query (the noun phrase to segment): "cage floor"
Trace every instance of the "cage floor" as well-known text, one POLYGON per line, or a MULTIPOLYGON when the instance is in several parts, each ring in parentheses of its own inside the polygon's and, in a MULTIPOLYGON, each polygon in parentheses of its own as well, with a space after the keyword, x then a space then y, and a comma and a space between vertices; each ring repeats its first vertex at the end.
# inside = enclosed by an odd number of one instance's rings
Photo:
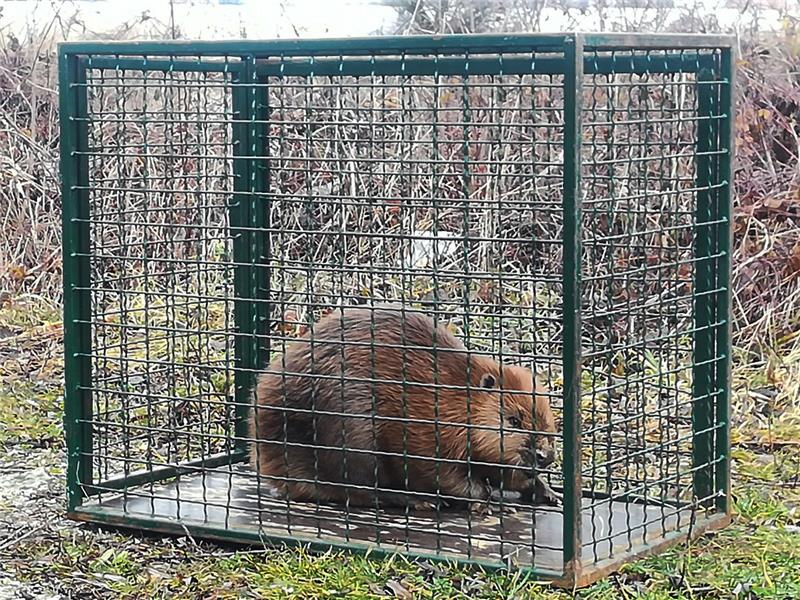
MULTIPOLYGON (((230 472, 208 472, 186 475, 165 484, 144 485, 113 496, 87 502, 85 506, 117 516, 177 520, 185 525, 229 530, 234 540, 238 531, 264 536, 293 537, 322 543, 372 545, 378 543, 383 549, 439 555, 445 558, 469 558, 487 563, 510 562, 544 571, 561 571, 563 515, 554 508, 536 507, 510 514, 481 516, 469 515, 465 511, 415 512, 350 508, 345 520, 345 508, 293 502, 287 512, 287 502, 258 493, 256 480, 244 465, 235 465, 230 472)), ((587 562, 597 562, 653 540, 688 523, 688 515, 677 514, 674 508, 584 498, 582 521, 583 556, 587 562)))

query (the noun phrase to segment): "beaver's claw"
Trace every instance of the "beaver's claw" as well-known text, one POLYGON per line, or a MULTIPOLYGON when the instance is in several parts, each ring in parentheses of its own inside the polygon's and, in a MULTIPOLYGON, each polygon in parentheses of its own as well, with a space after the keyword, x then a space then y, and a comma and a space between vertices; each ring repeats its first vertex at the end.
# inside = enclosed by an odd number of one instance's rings
POLYGON ((562 497, 550 487, 548 483, 543 480, 541 476, 537 476, 534 481, 534 491, 533 489, 534 502, 538 504, 543 504, 551 506, 558 506, 562 501, 562 497))

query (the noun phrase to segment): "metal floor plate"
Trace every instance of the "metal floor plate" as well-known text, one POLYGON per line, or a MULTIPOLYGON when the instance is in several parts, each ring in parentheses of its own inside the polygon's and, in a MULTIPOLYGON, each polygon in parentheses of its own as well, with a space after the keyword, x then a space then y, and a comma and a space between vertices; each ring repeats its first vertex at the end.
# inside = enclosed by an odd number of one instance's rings
MULTIPOLYGON (((379 546, 384 550, 440 556, 444 558, 477 560, 485 563, 512 564, 549 572, 560 572, 562 568, 562 513, 551 507, 531 507, 512 514, 468 515, 466 511, 425 511, 383 510, 323 505, 284 501, 270 497, 263 488, 260 495, 254 474, 243 464, 232 467, 186 475, 162 484, 146 485, 85 502, 84 506, 120 518, 133 517, 175 521, 194 528, 211 527, 228 530, 232 542, 237 540, 237 532, 247 532, 248 536, 239 536, 241 541, 252 542, 253 534, 285 538, 296 537, 321 543, 379 546)), ((643 543, 655 540, 689 522, 688 512, 679 517, 674 508, 585 498, 582 522, 583 556, 587 565, 621 554, 643 543)))

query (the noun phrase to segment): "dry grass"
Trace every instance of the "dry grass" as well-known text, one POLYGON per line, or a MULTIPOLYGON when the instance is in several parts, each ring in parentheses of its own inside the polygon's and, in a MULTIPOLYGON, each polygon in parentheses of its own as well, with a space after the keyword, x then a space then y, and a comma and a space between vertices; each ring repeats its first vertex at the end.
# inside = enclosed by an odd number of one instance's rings
POLYGON ((737 197, 735 228, 736 235, 734 285, 736 293, 734 305, 738 346, 748 349, 762 343, 766 348, 784 344, 797 334, 800 318, 800 22, 787 27, 781 35, 766 42, 752 40, 744 47, 739 66, 739 98, 736 121, 737 143, 737 166, 735 178, 737 197))
MULTIPOLYGON (((61 296, 61 208, 59 170, 58 86, 56 42, 80 34, 92 38, 76 15, 68 20, 62 19, 57 9, 54 19, 40 27, 29 28, 21 38, 15 37, 0 20, 0 230, 3 234, 0 244, 0 297, 25 293, 34 293, 58 302, 61 296)), ((109 39, 122 39, 141 35, 165 37, 166 27, 143 14, 140 21, 121 24, 117 30, 108 32, 109 39)))
MULTIPOLYGON (((737 145, 734 301, 736 357, 733 441, 739 482, 788 491, 797 486, 796 444, 800 436, 800 167, 798 144, 800 113, 800 34, 796 24, 768 41, 747 41, 739 68, 739 106, 736 124, 737 145)), ((51 344, 61 341, 56 316, 25 324, 47 306, 57 313, 61 295, 57 108, 52 41, 48 32, 20 42, 4 39, 0 48, 0 228, 0 300, 6 308, 0 352, 5 360, 2 411, 27 404, 37 410, 4 429, 0 442, 13 445, 42 439, 56 445, 59 431, 53 420, 53 383, 42 389, 29 371, 32 358, 57 355, 51 344)), ((231 251, 221 232, 227 219, 222 203, 205 211, 193 210, 192 186, 197 185, 198 165, 192 157, 124 160, 95 165, 94 178, 117 182, 135 181, 146 163, 151 187, 170 190, 148 198, 151 207, 168 208, 159 222, 129 214, 142 200, 122 195, 106 199, 105 210, 131 220, 126 232, 109 228, 98 240, 99 247, 140 251, 153 260, 167 251, 180 260, 200 256, 213 263, 231 251), (169 189, 172 173, 183 173, 183 189, 169 189), (200 223, 202 228, 182 230, 180 226, 200 223), (145 245, 149 235, 162 243, 145 245)), ((351 190, 429 197, 430 173, 404 179, 402 164, 376 175, 358 163, 358 146, 370 140, 365 128, 340 127, 315 137, 291 126, 303 123, 303 109, 288 109, 280 151, 298 172, 311 160, 341 174, 343 164, 351 174, 333 182, 323 168, 306 180, 300 174, 275 183, 286 196, 311 188, 317 196, 351 190)), ((324 274, 313 278, 302 272, 274 283, 286 290, 276 324, 292 327, 305 320, 304 291, 313 289, 322 304, 337 304, 343 294, 394 297, 408 293, 410 301, 431 301, 434 292, 425 276, 409 282, 388 276, 382 289, 369 289, 370 282, 354 277, 334 281, 324 274)), ((503 173, 467 184, 455 164, 440 171, 439 194, 455 201, 466 196, 479 202, 489 200, 500 190, 530 194, 543 204, 557 198, 558 185, 525 188, 525 173, 503 173)), ((559 291, 545 287, 495 290, 481 285, 467 290, 456 282, 443 282, 438 291, 453 301, 446 310, 457 314, 464 296, 469 297, 476 315, 500 300, 513 305, 535 304, 558 315, 559 291)), ((455 268, 530 270, 561 264, 559 253, 534 247, 522 250, 484 243, 448 265, 455 268)), ((555 239, 561 234, 558 212, 540 214, 535 227, 510 213, 499 221, 464 223, 459 205, 440 212, 443 229, 452 233, 465 228, 486 236, 494 233, 555 239)), ((348 227, 399 234, 431 230, 431 214, 423 206, 410 210, 387 206, 373 211, 354 208, 344 214, 348 227)), ((337 247, 334 234, 311 247, 308 238, 298 234, 282 247, 287 260, 325 262, 368 260, 376 251, 369 244, 337 247)), ((214 314, 213 325, 225 329, 227 306, 187 300, 181 307, 169 296, 165 302, 149 304, 152 326, 195 328, 204 310, 214 314)), ((185 276, 151 260, 150 283, 156 291, 179 290, 187 299, 201 287, 230 296, 230 272, 185 276)), ((377 98, 342 96, 321 87, 306 98, 303 90, 281 96, 281 102, 301 104, 305 101, 350 107, 381 106, 399 102, 398 89, 377 98)), ((272 218, 288 229, 330 228, 331 214, 323 203, 310 214, 303 205, 288 206, 272 218)), ((148 138, 149 143, 198 145, 212 139, 226 139, 225 127, 195 127, 176 132, 165 127, 148 138)), ((385 129, 387 154, 409 158, 403 147, 404 134, 424 140, 426 114, 418 115, 419 124, 407 130, 389 122, 385 129)), ((382 249, 385 264, 404 265, 419 258, 412 243, 382 249)), ((139 130, 99 126, 92 134, 100 141, 141 139, 139 130)), ((178 354, 197 357, 198 348, 169 346, 155 341, 150 359, 169 360, 178 354)), ((444 158, 456 163, 463 151, 457 126, 441 141, 444 158)), ((558 331, 520 332, 514 351, 529 352, 531 339, 550 340, 558 331)), ((230 163, 221 158, 200 174, 205 182, 230 173, 230 163)), ((591 264, 599 269, 615 260, 628 261, 633 257, 620 250, 611 257, 598 248, 591 264)), ((122 309, 115 294, 107 294, 99 311, 109 314, 122 309)), ((104 110, 114 110, 121 98, 113 92, 97 100, 104 110)), ((622 364, 634 358, 633 368, 647 369, 643 356, 605 357, 622 364)), ((476 159, 503 160, 507 147, 496 146, 476 159)), ((540 151, 557 160, 557 140, 541 140, 540 151)), ((645 230, 659 224, 633 218, 617 223, 645 230)), ((326 116, 332 122, 355 118, 353 111, 338 110, 326 116)), ((594 299, 615 295, 600 285, 587 291, 594 299)), ((128 296, 126 309, 141 309, 145 297, 128 296)), ((656 281, 642 281, 636 292, 646 298, 656 281)), ((691 175, 688 165, 677 160, 669 169, 691 175)), ((673 262, 691 243, 677 240, 673 262)), ((590 161, 620 157, 591 151, 590 161)), ((492 98, 472 98, 473 106, 490 105, 492 98)), ((429 106, 429 100, 419 95, 407 101, 429 106)), ((490 124, 495 117, 486 109, 478 116, 490 124)), ((130 98, 129 111, 140 107, 141 98, 130 98)), ((529 102, 530 98, 510 96, 507 103, 529 102)), ((222 178, 206 190, 224 191, 222 178)), ((224 113, 224 101, 217 99, 211 105, 224 113)), ((667 136, 681 132, 651 131, 650 135, 667 136)), ((133 265, 133 277, 141 275, 142 263, 133 265)), ((641 237, 642 246, 653 245, 653 238, 641 237)), ((589 379, 591 387, 610 382, 589 379)), ((112 346, 119 340, 94 340, 112 346)), ((597 336, 609 329, 600 323, 597 336)), ((500 128, 514 124, 500 119, 500 128)), ((560 173, 546 173, 556 182, 560 173)), ((120 358, 111 351, 110 364, 120 358)))
POLYGON ((5 292, 33 291, 55 297, 59 296, 60 276, 60 204, 58 194, 58 108, 53 48, 46 36, 38 40, 30 39, 22 43, 6 39, 0 60, 0 185, 0 216, 4 243, 0 252, 0 284, 5 292))
MULTIPOLYGON (((737 343, 750 349, 778 344, 797 330, 800 307, 800 257, 798 141, 798 116, 800 112, 798 29, 795 24, 767 42, 748 41, 742 52, 738 83, 740 98, 736 125, 738 162, 736 174, 735 316, 737 343)), ((4 234, 0 243, 0 294, 35 293, 59 302, 60 294, 60 200, 58 190, 58 128, 53 27, 42 33, 31 34, 28 40, 0 39, 0 210, 0 225, 4 234)), ((349 140, 323 149, 313 139, 313 154, 326 160, 336 155, 342 161, 353 161, 352 150, 364 140, 362 131, 339 132, 349 140)), ((393 214, 374 214, 360 227, 413 230, 425 226, 424 215, 418 212, 403 224, 393 214)), ((387 172, 383 178, 372 178, 376 188, 399 189, 410 184, 421 198, 428 194, 421 176, 404 182, 397 172, 387 172)), ((439 192, 456 198, 465 193, 457 166, 450 175, 443 170, 439 192)), ((283 193, 309 186, 319 193, 332 185, 323 173, 316 181, 282 181, 283 193)), ((484 245, 476 249, 481 264, 498 251, 515 263, 524 257, 484 245)), ((290 130, 283 151, 302 160, 304 140, 293 141, 290 130)), ((462 152, 456 139, 442 141, 442 155, 462 152)), ((523 192, 508 173, 498 187, 523 192)), ((357 178, 341 183, 361 189, 365 195, 370 184, 357 178)), ((453 207, 453 216, 441 220, 458 230, 459 207, 453 207)), ((465 191, 473 197, 491 197, 492 188, 465 191)), ((150 165, 155 174, 175 166, 175 161, 150 165)), ((558 222, 542 226, 549 237, 558 235, 558 222)), ((557 256, 532 255, 527 260, 559 261, 557 256)), ((117 178, 124 175, 109 164, 106 177, 117 178)), ((524 223, 502 223, 520 234, 524 223)), ((313 100, 337 100, 320 90, 313 100)), ((347 249, 357 256, 369 251, 369 247, 347 249)), ((401 152, 400 129, 395 129, 397 148, 401 152)), ((99 135, 119 135, 110 126, 99 135)), ((325 222, 325 213, 314 214, 314 221, 325 222)), ((282 217, 297 223, 301 213, 282 217)), ((132 174, 135 164, 122 165, 132 174)), ((344 106, 358 106, 358 102, 344 102, 344 106)), ((220 215, 208 215, 219 222, 220 215)))

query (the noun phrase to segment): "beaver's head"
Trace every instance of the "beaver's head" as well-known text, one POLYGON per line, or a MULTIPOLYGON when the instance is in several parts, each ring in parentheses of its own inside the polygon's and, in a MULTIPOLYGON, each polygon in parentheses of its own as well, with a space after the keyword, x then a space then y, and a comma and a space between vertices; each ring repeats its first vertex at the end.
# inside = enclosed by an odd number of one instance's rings
POLYGON ((555 421, 549 400, 542 387, 536 383, 533 373, 525 368, 507 365, 497 365, 497 369, 491 368, 477 375, 481 391, 473 411, 475 428, 473 432, 473 457, 477 460, 519 466, 545 468, 555 461, 554 443, 555 421))

